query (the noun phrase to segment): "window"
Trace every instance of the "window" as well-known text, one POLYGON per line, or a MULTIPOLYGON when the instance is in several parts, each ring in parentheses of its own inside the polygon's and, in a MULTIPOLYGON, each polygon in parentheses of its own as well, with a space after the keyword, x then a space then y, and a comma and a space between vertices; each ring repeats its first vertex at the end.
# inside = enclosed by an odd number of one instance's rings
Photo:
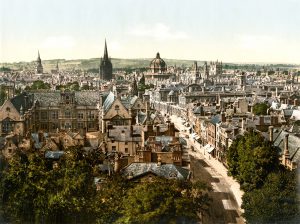
POLYGON ((112 151, 116 152, 114 151, 116 151, 116 146, 112 146, 112 151))
POLYGON ((88 128, 94 128, 94 123, 88 123, 88 128))
POLYGON ((35 115, 35 119, 38 120, 39 120, 39 112, 36 112, 35 115))
POLYGON ((94 119, 95 117, 93 113, 91 112, 89 112, 88 118, 90 119, 94 119))
POLYGON ((118 111, 119 109, 119 105, 115 105, 115 110, 118 111))
POLYGON ((128 153, 128 148, 125 148, 125 153, 128 153))
POLYGON ((83 119, 83 113, 78 113, 78 119, 83 119))
POLYGON ((81 122, 77 123, 78 130, 79 129, 83 129, 84 128, 84 124, 81 122))
POLYGON ((125 145, 128 145, 128 142, 125 142, 125 145))
POLYGON ((51 114, 51 118, 54 119, 58 119, 58 111, 53 111, 51 114))
POLYGON ((41 114, 41 119, 43 120, 47 120, 48 119, 48 115, 46 111, 42 111, 41 114))
POLYGON ((8 133, 12 131, 13 130, 13 126, 11 122, 8 120, 4 120, 2 123, 2 132, 4 133, 8 133))
POLYGON ((71 116, 71 112, 67 110, 66 112, 65 110, 65 118, 70 118, 71 116))
POLYGON ((7 107, 6 110, 8 112, 10 112, 10 107, 7 107))
POLYGON ((41 123, 41 129, 46 130, 48 129, 48 127, 47 123, 41 123))

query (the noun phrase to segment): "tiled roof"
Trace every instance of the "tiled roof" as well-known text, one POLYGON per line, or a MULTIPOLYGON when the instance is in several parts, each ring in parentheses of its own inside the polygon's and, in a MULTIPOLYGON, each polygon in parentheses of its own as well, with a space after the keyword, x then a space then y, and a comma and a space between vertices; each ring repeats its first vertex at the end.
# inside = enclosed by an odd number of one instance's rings
POLYGON ((156 175, 156 176, 163 177, 168 179, 172 179, 176 178, 177 179, 184 180, 188 179, 189 175, 189 170, 183 168, 175 165, 173 164, 165 164, 159 165, 156 163, 131 163, 129 166, 125 167, 122 171, 123 176, 130 178, 130 179, 139 177, 144 175, 148 173, 152 173, 156 175))

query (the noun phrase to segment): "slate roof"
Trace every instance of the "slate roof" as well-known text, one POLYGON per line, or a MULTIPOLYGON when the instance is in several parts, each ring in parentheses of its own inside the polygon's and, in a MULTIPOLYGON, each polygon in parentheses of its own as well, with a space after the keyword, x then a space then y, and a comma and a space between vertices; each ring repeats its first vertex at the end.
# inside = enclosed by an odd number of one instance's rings
POLYGON ((294 135, 283 130, 280 130, 274 129, 274 146, 278 147, 280 150, 280 154, 283 154, 284 150, 284 139, 286 134, 289 134, 288 141, 289 155, 293 162, 300 163, 300 138, 294 135))
POLYGON ((114 93, 113 92, 109 92, 109 93, 106 97, 105 101, 103 103, 104 110, 107 111, 113 103, 115 99, 114 93))
POLYGON ((28 109, 29 109, 30 105, 30 97, 32 97, 32 96, 26 93, 23 93, 14 97, 10 100, 11 102, 19 113, 20 113, 21 106, 23 108, 23 112, 24 111, 28 109), (25 105, 25 97, 28 97, 28 100, 27 105, 25 105))
POLYGON ((175 178, 181 180, 187 180, 189 177, 189 170, 183 168, 175 165, 173 164, 163 164, 159 165, 156 163, 131 163, 130 165, 126 167, 121 171, 123 176, 124 176, 131 179, 137 178, 147 174, 148 173, 152 173, 156 175, 156 176, 163 177, 167 179, 173 179, 175 178))
MULTIPOLYGON (((38 133, 32 133, 31 136, 34 142, 34 146, 37 150, 38 149, 42 148, 43 144, 44 143, 39 141, 38 133)), ((49 137, 48 136, 48 133, 43 133, 44 137, 45 138, 49 137)))
POLYGON ((59 159, 64 153, 64 151, 46 151, 45 154, 45 158, 50 159, 59 159))
POLYGON ((78 91, 80 92, 75 92, 75 99, 77 104, 82 105, 90 106, 94 106, 99 102, 100 98, 99 92, 97 91, 78 91))
POLYGON ((140 124, 144 124, 144 123, 147 118, 147 114, 141 111, 140 110, 137 114, 137 123, 140 124))
POLYGON ((60 93, 59 91, 55 92, 50 92, 50 91, 48 92, 35 92, 34 95, 34 102, 38 101, 41 107, 42 106, 58 106, 60 101, 60 93))
POLYGON ((221 115, 215 115, 217 116, 212 116, 210 120, 211 123, 215 125, 221 121, 220 116, 221 115))
MULTIPOLYGON (((61 93, 60 91, 51 91, 47 92, 34 92, 34 101, 38 101, 41 106, 59 106, 61 93)), ((79 92, 75 92, 75 101, 78 105, 95 106, 96 106, 99 101, 100 97, 99 93, 96 91, 77 91, 79 92)))

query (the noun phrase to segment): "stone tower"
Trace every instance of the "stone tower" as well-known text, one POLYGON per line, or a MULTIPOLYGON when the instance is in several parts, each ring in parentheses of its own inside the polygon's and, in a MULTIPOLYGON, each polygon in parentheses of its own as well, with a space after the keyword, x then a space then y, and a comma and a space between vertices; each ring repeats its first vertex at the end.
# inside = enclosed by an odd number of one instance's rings
POLYGON ((40 54, 38 50, 38 57, 36 63, 37 63, 36 68, 36 74, 42 74, 43 72, 43 67, 41 61, 40 54))
POLYGON ((100 74, 100 79, 105 80, 111 80, 113 78, 112 75, 112 64, 108 56, 108 54, 106 40, 105 41, 104 55, 102 59, 101 57, 100 64, 99 72, 100 74))

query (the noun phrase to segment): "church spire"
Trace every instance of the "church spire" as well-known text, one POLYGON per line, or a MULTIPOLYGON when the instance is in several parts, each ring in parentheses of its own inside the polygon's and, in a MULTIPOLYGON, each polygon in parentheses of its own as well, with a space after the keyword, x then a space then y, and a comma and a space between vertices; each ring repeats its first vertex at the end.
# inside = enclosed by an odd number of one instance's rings
POLYGON ((41 63, 41 60, 39 51, 38 49, 38 53, 37 62, 40 63, 41 63))
POLYGON ((105 40, 105 46, 104 51, 104 55, 103 59, 106 60, 108 60, 108 54, 107 47, 106 38, 105 40))
POLYGON ((39 49, 38 51, 38 55, 36 63, 36 74, 42 74, 43 73, 43 69, 42 62, 40 56, 39 49))

